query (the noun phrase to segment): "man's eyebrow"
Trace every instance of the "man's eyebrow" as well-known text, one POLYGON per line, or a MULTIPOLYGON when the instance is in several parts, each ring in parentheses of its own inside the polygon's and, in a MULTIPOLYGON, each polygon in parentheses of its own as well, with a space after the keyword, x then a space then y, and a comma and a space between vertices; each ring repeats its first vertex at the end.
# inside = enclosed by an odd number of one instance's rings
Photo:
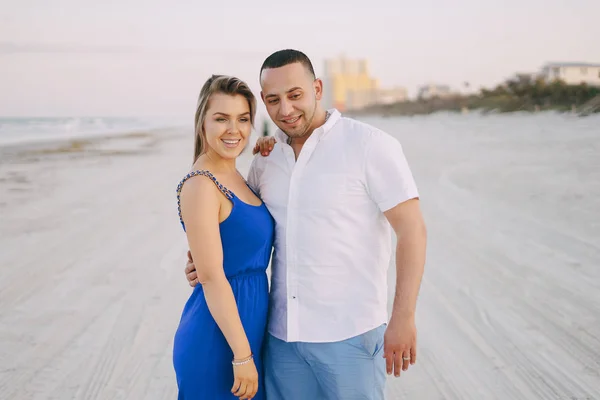
MULTIPOLYGON (((299 87, 294 87, 286 91, 286 93, 290 93, 297 90, 301 90, 303 88, 299 87)), ((268 94, 264 97, 267 98, 271 97, 275 97, 278 95, 274 94, 268 94)))

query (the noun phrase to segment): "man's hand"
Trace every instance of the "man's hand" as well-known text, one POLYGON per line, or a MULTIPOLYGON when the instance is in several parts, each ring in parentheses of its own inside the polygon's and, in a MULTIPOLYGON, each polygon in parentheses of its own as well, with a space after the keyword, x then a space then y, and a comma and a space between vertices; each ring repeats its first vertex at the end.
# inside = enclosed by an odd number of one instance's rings
POLYGON ((273 137, 260 137, 257 141, 253 150, 253 155, 254 155, 260 152, 262 156, 268 156, 273 149, 275 142, 276 144, 276 139, 273 137))
POLYGON ((417 335, 414 316, 405 316, 391 319, 384 336, 384 352, 383 356, 386 360, 386 368, 388 375, 394 374, 397 378, 400 376, 402 370, 406 371, 410 365, 414 365, 416 361, 416 341, 417 335))
POLYGON ((188 258, 187 265, 186 263, 185 271, 186 277, 191 287, 195 287, 199 282, 197 279, 197 272, 195 268, 190 250, 188 250, 187 254, 188 258))

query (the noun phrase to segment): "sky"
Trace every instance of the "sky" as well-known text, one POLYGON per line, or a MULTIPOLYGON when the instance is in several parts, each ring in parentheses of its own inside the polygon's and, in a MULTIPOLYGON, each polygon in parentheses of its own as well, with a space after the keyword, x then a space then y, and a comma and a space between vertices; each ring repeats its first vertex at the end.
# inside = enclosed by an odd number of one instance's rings
POLYGON ((456 89, 463 89, 463 82, 469 82, 471 88, 492 87, 518 72, 537 72, 545 63, 559 61, 600 63, 600 25, 597 21, 600 11, 600 0, 420 0, 318 1, 228 0, 204 4, 207 0, 0 0, 0 116, 182 116, 193 115, 200 86, 213 73, 232 74, 246 80, 259 97, 258 73, 263 60, 272 52, 284 48, 293 48, 304 51, 312 60, 317 74, 322 74, 323 59, 340 56, 369 59, 370 73, 385 87, 405 86, 413 97, 419 86, 428 83, 448 84, 456 89))

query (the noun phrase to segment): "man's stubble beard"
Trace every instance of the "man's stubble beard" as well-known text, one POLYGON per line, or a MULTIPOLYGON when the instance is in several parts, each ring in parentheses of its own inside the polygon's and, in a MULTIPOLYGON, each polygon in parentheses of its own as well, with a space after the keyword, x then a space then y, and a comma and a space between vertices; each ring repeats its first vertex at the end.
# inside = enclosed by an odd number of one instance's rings
MULTIPOLYGON (((316 114, 317 104, 316 97, 315 99, 314 106, 312 115, 309 121, 305 119, 306 123, 302 132, 298 134, 291 134, 288 132, 284 131, 289 138, 288 143, 293 139, 303 138, 305 136, 309 133, 311 127, 314 120, 316 114)), ((303 113, 303 117, 307 116, 305 115, 307 114, 303 113)))

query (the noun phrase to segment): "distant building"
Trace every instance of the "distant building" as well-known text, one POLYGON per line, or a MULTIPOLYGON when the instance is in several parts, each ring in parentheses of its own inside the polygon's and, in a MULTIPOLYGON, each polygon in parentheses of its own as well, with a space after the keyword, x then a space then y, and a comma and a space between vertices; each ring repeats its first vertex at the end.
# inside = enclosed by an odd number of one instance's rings
POLYGON ((324 86, 324 97, 323 101, 327 108, 334 107, 341 111, 363 107, 373 102, 378 86, 378 81, 370 77, 368 65, 368 61, 364 59, 349 59, 343 56, 338 58, 325 60, 324 86))
POLYGON ((323 103, 325 107, 330 108, 334 107, 341 111, 354 110, 359 109, 382 102, 402 101, 406 99, 406 90, 402 88, 382 89, 377 78, 370 77, 369 65, 367 59, 351 59, 341 56, 341 57, 325 60, 323 81, 324 85, 323 103))
POLYGON ((380 89, 377 94, 377 104, 391 104, 406 101, 408 97, 406 88, 402 87, 396 87, 388 89, 380 89))
POLYGON ((446 98, 452 96, 453 94, 449 86, 447 85, 428 84, 420 87, 418 91, 417 97, 424 100, 434 98, 446 98))
POLYGON ((558 79, 569 85, 578 85, 584 83, 591 86, 600 86, 600 64, 582 63, 548 63, 543 67, 539 76, 549 82, 558 79))

